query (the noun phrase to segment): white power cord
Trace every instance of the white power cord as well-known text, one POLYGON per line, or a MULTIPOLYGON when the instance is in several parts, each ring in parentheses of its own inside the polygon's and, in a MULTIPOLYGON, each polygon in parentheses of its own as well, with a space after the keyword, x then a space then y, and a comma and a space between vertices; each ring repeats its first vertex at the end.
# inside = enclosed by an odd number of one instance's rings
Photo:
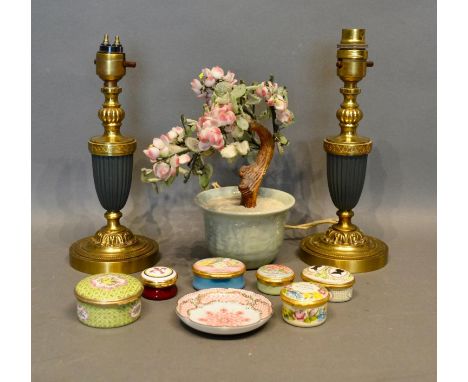
POLYGON ((306 230, 322 224, 334 224, 338 223, 338 219, 329 218, 328 219, 318 220, 317 220, 310 222, 297 225, 285 225, 284 227, 287 229, 295 229, 306 230))

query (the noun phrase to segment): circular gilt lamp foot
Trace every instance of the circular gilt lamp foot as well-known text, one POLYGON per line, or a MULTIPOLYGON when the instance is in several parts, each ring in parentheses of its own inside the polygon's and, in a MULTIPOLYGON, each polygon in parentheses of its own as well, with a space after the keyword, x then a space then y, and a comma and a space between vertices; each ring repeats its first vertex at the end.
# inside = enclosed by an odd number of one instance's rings
POLYGON ((124 243, 116 241, 112 242, 106 241, 103 243, 101 237, 91 236, 79 240, 72 244, 69 253, 70 265, 75 269, 82 272, 91 274, 112 272, 129 274, 141 271, 157 263, 159 246, 157 242, 146 237, 132 234, 130 242, 124 243))
POLYGON ((353 273, 360 273, 373 271, 382 268, 387 264, 388 258, 388 246, 382 241, 376 238, 365 235, 358 231, 362 236, 361 240, 355 243, 349 242, 344 244, 339 240, 331 241, 329 233, 317 233, 307 237, 301 241, 301 252, 300 256, 303 261, 310 265, 329 265, 347 270, 353 273))

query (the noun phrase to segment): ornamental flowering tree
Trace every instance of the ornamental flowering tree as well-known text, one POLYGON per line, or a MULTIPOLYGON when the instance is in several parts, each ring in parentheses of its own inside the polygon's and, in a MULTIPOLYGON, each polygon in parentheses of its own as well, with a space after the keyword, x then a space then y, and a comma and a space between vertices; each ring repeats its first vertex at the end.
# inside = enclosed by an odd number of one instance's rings
POLYGON ((170 185, 178 175, 182 174, 186 183, 192 174, 198 176, 200 187, 207 190, 214 168, 205 160, 216 153, 230 162, 239 157, 247 157, 251 163, 241 167, 239 173, 241 180, 239 187, 241 194, 241 204, 246 207, 255 207, 259 187, 271 161, 276 143, 278 150, 282 155, 284 146, 290 144, 281 131, 294 122, 294 115, 288 108, 288 96, 286 88, 275 83, 272 76, 269 81, 248 85, 236 78, 234 73, 216 66, 203 69, 198 78, 192 79, 191 86, 197 97, 204 100, 203 115, 196 120, 181 116, 181 126, 174 127, 167 133, 153 139, 152 143, 144 152, 152 164, 152 169, 142 168, 142 181, 156 185, 163 183, 170 185), (266 119, 272 119, 272 133, 259 122, 266 119))

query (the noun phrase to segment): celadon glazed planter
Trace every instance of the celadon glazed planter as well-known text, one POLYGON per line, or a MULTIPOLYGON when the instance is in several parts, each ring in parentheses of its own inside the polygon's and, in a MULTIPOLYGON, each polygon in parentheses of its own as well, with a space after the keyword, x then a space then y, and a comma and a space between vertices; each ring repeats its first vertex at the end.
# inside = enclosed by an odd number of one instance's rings
POLYGON ((198 194, 195 199, 196 204, 204 211, 205 235, 209 251, 213 256, 233 258, 242 261, 248 269, 255 269, 273 261, 278 253, 284 237, 284 227, 289 210, 294 206, 295 200, 293 196, 283 191, 267 188, 260 188, 256 208, 247 208, 240 206, 240 192, 236 186, 231 187, 223 187, 204 191, 198 194), (269 200, 269 206, 262 205, 262 200, 269 200), (234 198, 239 198, 239 205, 235 202, 234 198))

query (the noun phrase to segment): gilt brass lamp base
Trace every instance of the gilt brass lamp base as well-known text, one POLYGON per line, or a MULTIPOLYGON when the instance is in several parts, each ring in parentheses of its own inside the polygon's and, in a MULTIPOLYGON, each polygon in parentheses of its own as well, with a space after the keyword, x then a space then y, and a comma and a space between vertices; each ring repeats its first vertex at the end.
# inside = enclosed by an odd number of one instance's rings
POLYGON ((159 247, 157 242, 144 236, 134 235, 127 227, 120 225, 119 220, 121 216, 121 212, 109 212, 105 214, 108 221, 107 226, 102 227, 94 236, 90 236, 77 241, 71 245, 69 253, 70 264, 73 268, 83 272, 92 274, 109 272, 124 273, 128 274, 138 272, 155 264, 158 259, 158 253, 159 247))
POLYGON ((330 240, 329 230, 325 233, 317 233, 307 237, 301 241, 301 246, 302 252, 300 256, 303 261, 310 265, 330 265, 339 268, 345 269, 353 273, 358 273, 374 271, 383 267, 387 264, 388 258, 388 246, 382 241, 373 237, 365 235, 357 231, 362 237, 362 241, 359 245, 336 243, 330 240))

